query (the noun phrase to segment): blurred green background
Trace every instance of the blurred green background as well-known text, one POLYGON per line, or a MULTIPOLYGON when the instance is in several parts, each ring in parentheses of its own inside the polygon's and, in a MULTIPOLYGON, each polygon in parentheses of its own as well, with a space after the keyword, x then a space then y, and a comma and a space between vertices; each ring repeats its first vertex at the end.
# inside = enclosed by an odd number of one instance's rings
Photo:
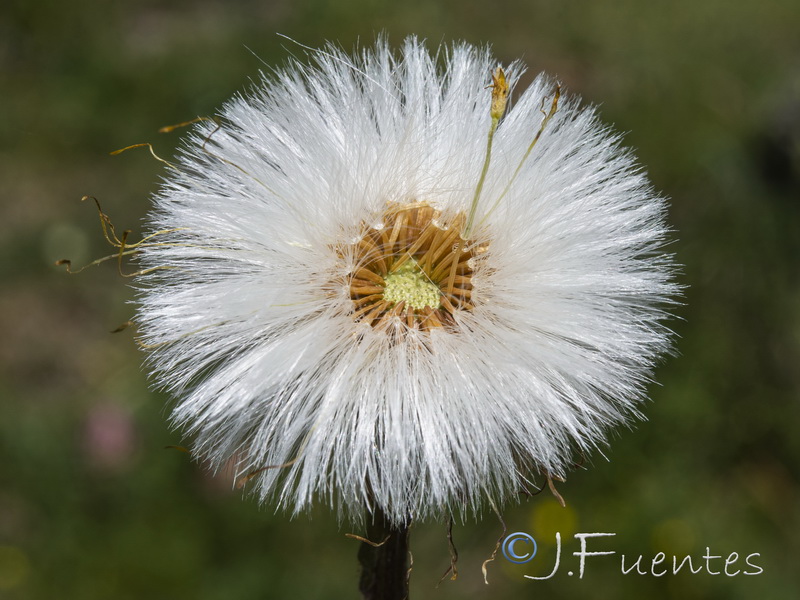
POLYGON ((356 0, 293 2, 289 0, 136 2, 5 0, 0 7, 0 277, 0 597, 18 600, 356 598, 357 544, 325 509, 292 520, 231 490, 230 475, 214 476, 180 452, 163 449, 182 440, 166 427, 166 399, 149 389, 131 333, 108 333, 132 316, 131 292, 110 263, 69 277, 52 262, 67 256, 80 264, 106 253, 93 207, 78 200, 85 194, 96 195, 120 228, 138 228, 163 169, 143 150, 110 158, 108 151, 149 140, 163 156, 171 155, 180 134, 158 135, 158 127, 212 113, 262 69, 303 51, 276 31, 313 47, 335 39, 347 50, 385 31, 395 45, 411 32, 431 41, 490 42, 501 61, 523 57, 532 75, 544 69, 600 109, 604 120, 623 132, 657 187, 672 199, 670 218, 687 295, 674 324, 679 355, 660 367, 645 422, 615 435, 609 449, 559 487, 569 506, 562 510, 547 492, 503 511, 509 530, 533 532, 541 546, 537 560, 514 568, 499 556, 484 586, 480 570, 502 529, 490 511, 481 522, 457 523, 453 531, 460 555, 458 580, 435 585, 449 563, 444 524, 422 523, 413 530, 412 598, 788 598, 800 595, 799 381, 800 377, 800 6, 796 0, 554 1, 493 0, 489 2, 356 0), (721 556, 757 554, 763 575, 621 575, 618 555, 653 557, 658 551, 701 559, 707 548, 721 556), (574 532, 615 532, 615 539, 592 541, 590 550, 617 550, 617 556, 588 558, 584 580, 565 574, 576 566, 574 532), (522 576, 546 574, 553 565, 555 530, 565 537, 560 574, 536 583, 522 576))

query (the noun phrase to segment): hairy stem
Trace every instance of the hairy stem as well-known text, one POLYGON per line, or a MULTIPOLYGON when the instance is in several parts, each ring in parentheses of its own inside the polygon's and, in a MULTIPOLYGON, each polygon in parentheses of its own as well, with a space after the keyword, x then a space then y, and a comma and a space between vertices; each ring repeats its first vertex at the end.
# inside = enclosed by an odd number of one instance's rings
POLYGON ((358 559, 362 569, 359 588, 364 600, 408 600, 408 562, 409 528, 407 523, 398 527, 391 524, 380 510, 376 510, 367 529, 367 541, 362 541, 358 554, 358 559))

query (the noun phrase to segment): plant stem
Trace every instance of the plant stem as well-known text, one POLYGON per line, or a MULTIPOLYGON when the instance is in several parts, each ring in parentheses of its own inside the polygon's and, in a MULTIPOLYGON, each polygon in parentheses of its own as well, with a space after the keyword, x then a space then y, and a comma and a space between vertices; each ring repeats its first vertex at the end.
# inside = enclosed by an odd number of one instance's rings
POLYGON ((367 529, 367 539, 373 543, 362 542, 358 554, 358 559, 362 569, 359 588, 364 600, 408 600, 408 564, 409 530, 408 524, 397 526, 392 525, 380 510, 376 510, 367 529))

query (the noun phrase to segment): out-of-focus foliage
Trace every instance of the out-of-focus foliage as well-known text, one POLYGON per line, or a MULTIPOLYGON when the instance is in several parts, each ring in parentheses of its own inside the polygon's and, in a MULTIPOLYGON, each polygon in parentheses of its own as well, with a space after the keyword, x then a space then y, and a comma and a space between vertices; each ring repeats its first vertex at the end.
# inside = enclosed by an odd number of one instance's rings
POLYGON ((91 204, 78 202, 85 193, 97 196, 119 227, 137 230, 162 169, 144 150, 109 158, 108 150, 151 140, 160 154, 170 156, 180 136, 156 134, 158 127, 209 114, 266 68, 304 50, 275 32, 315 47, 330 38, 348 49, 385 31, 394 43, 413 32, 436 43, 460 39, 490 43, 503 61, 523 56, 531 72, 546 70, 601 109, 603 119, 623 131, 658 188, 672 198, 673 250, 684 265, 685 303, 674 323, 679 355, 660 368, 645 422, 616 436, 604 457, 596 455, 559 488, 569 505, 562 510, 546 492, 504 512, 510 531, 530 531, 540 542, 540 555, 530 564, 514 568, 501 557, 489 565, 491 586, 483 584, 479 566, 491 553, 502 528, 489 510, 481 523, 455 524, 454 535, 460 553, 459 580, 433 588, 449 563, 444 524, 418 524, 413 531, 414 598, 622 598, 788 598, 800 593, 796 564, 800 556, 800 436, 800 381, 800 6, 796 0, 558 1, 496 0, 492 2, 347 0, 202 2, 5 0, 0 7, 0 251, 0 597, 18 600, 171 598, 214 599, 355 597, 357 577, 356 544, 324 507, 293 520, 258 506, 231 489, 229 473, 214 476, 168 445, 181 442, 166 426, 165 398, 149 391, 131 333, 107 333, 132 316, 131 292, 110 263, 70 277, 52 264, 61 257, 84 263, 107 253, 91 204), (702 565, 707 546, 714 555, 744 555, 759 552, 760 576, 621 574, 619 557, 691 554, 702 565), (584 579, 577 578, 573 532, 615 532, 617 537, 591 541, 590 550, 616 550, 618 555, 588 558, 584 579), (553 567, 555 530, 564 536, 561 572, 549 581, 528 581, 523 574, 544 575, 553 567))

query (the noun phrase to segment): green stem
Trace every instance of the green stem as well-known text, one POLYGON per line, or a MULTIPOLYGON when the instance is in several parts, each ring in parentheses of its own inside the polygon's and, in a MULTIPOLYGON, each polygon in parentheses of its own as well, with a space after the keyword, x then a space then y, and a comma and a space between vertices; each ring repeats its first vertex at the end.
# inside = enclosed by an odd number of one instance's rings
POLYGON ((463 239, 468 239, 471 234, 480 197, 487 173, 490 166, 493 137, 499 121, 499 117, 492 117, 490 128, 487 139, 487 146, 483 165, 479 180, 477 185, 464 231, 462 235, 463 239))

